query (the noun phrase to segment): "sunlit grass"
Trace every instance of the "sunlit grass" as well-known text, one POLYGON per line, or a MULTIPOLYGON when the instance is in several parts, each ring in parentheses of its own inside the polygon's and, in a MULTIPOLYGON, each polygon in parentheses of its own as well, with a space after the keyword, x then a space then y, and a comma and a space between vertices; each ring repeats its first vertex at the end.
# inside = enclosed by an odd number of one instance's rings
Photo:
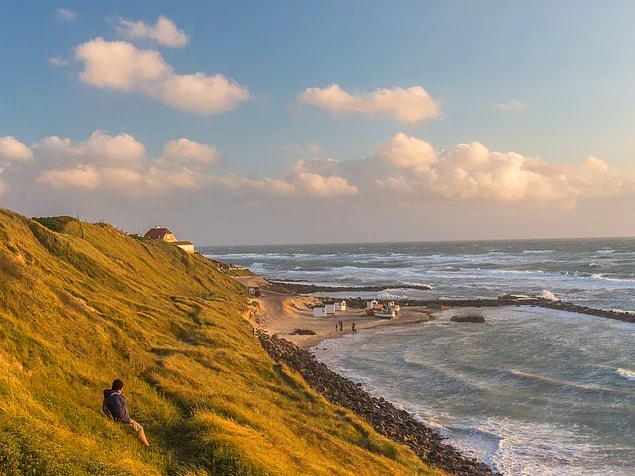
POLYGON ((132 238, 106 224, 91 225, 66 217, 42 219, 40 223, 0 209, 0 432, 0 474, 112 474, 197 476, 205 474, 269 475, 315 474, 350 475, 442 474, 423 465, 411 451, 380 436, 355 415, 331 405, 309 388, 295 372, 271 361, 252 332, 251 324, 242 317, 248 310, 245 289, 200 255, 188 254, 171 244, 132 238), (143 447, 119 426, 107 420, 101 412, 102 389, 108 388, 113 378, 123 378, 132 416, 144 425, 152 448, 143 447))

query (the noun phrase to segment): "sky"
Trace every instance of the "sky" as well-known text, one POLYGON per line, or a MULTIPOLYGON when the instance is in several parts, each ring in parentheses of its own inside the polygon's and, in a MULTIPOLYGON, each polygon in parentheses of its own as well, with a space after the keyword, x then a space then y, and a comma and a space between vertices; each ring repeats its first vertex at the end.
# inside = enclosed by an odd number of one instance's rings
POLYGON ((3 0, 0 18, 0 206, 30 217, 68 215, 92 222, 103 221, 135 234, 156 226, 166 226, 181 240, 192 240, 197 246, 314 243, 635 236, 635 3, 629 0, 540 2, 499 0, 395 1, 328 0, 305 2, 154 0, 93 2, 42 0, 3 0))

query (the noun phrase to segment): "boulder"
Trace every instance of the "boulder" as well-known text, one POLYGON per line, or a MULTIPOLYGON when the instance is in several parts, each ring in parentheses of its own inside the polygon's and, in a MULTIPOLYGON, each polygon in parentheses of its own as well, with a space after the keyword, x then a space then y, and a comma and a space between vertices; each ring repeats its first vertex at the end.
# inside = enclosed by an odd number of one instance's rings
POLYGON ((480 323, 484 323, 485 321, 484 317, 480 314, 458 314, 460 315, 456 315, 452 316, 450 320, 456 322, 463 322, 480 323))

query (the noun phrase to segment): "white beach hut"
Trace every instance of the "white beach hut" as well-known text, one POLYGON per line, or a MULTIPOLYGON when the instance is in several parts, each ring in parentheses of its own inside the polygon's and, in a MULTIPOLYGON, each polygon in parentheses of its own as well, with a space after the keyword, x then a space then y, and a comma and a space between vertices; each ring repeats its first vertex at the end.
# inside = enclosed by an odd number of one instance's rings
POLYGON ((313 309, 314 313, 314 317, 326 317, 327 314, 326 313, 325 308, 317 307, 313 309))
POLYGON ((373 309, 373 310, 378 308, 378 304, 379 304, 377 300, 373 300, 371 301, 367 301, 366 306, 367 309, 373 309))
POLYGON ((346 311, 347 307, 346 301, 342 301, 340 302, 336 302, 335 305, 335 311, 346 311))
POLYGON ((328 314, 335 314, 335 304, 333 303, 329 304, 325 304, 325 313, 328 314))

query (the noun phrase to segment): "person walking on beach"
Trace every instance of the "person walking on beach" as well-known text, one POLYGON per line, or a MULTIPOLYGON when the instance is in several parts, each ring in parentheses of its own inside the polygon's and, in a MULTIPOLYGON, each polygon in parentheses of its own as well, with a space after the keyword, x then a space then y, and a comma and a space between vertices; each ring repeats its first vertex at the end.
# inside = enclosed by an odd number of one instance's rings
POLYGON ((356 327, 356 326, 355 322, 352 322, 351 324, 352 332, 355 333, 357 332, 356 327))
POLYGON ((103 412, 114 421, 123 425, 126 430, 137 437, 140 442, 146 446, 150 446, 145 435, 143 427, 129 416, 126 399, 122 392, 123 388, 123 381, 119 379, 115 379, 112 384, 112 388, 103 390, 104 399, 102 406, 103 412))

